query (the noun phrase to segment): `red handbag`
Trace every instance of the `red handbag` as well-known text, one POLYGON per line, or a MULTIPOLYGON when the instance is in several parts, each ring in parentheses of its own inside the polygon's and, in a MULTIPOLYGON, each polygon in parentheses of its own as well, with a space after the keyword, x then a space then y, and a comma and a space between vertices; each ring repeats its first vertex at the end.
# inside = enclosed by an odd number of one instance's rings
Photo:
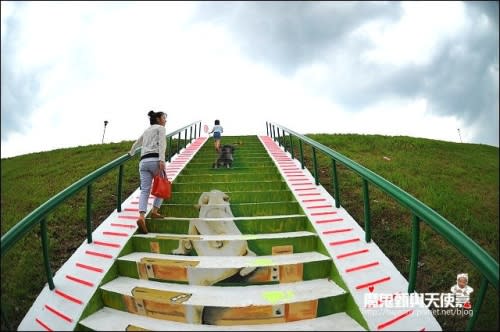
POLYGON ((172 188, 172 184, 168 179, 166 174, 164 171, 159 174, 155 176, 154 175, 153 182, 151 193, 154 196, 164 199, 169 199, 171 198, 172 188))

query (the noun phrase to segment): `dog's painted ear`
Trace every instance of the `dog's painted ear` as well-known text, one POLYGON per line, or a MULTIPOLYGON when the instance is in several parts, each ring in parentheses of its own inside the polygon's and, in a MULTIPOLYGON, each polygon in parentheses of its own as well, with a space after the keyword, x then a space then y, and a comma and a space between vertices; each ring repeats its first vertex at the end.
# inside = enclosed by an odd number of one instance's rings
POLYGON ((209 200, 209 193, 205 192, 203 192, 199 199, 198 204, 199 206, 208 204, 209 200))
POLYGON ((223 199, 224 201, 228 202, 230 199, 230 197, 226 194, 224 192, 223 199))
POLYGON ((201 206, 202 205, 197 204, 195 204, 193 205, 195 209, 200 210, 201 206))

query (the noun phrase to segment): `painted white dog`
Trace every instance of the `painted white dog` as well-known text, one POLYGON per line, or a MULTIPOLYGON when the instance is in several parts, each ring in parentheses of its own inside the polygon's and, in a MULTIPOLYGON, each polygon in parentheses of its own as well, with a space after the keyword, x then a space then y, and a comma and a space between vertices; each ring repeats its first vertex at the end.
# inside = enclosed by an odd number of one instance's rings
MULTIPOLYGON (((190 221, 188 235, 222 235, 226 234, 235 235, 242 235, 241 231, 235 225, 229 203, 229 196, 220 190, 210 190, 212 191, 202 193, 196 206, 199 210, 199 218, 221 218, 221 220, 210 220, 208 221, 196 219, 190 221)), ((184 240, 179 240, 179 247, 172 252, 176 254, 184 255, 194 248, 199 256, 256 256, 256 254, 248 248, 248 244, 246 240, 230 240, 210 241, 184 240)), ((189 284, 196 285, 212 285, 220 281, 239 273, 243 277, 254 271, 257 267, 244 267, 242 268, 228 268, 210 269, 188 268, 187 275, 189 284)), ((201 324, 203 307, 199 306, 188 306, 186 316, 189 323, 194 323, 201 324)))
MULTIPOLYGON (((229 196, 220 190, 210 190, 212 191, 202 193, 196 206, 199 210, 199 218, 221 218, 221 220, 210 220, 208 221, 196 219, 190 221, 189 226, 188 235, 240 235, 242 234, 233 221, 234 216, 230 208, 229 201, 229 196)), ((180 240, 179 247, 173 251, 174 254, 185 255, 194 247, 199 256, 255 256, 257 255, 248 248, 247 240, 196 241, 186 240, 180 240)), ((250 268, 234 269, 226 269, 235 271, 233 272, 227 271, 216 280, 212 277, 206 276, 210 279, 204 280, 198 279, 190 281, 190 284, 207 285, 211 285, 217 282, 233 275, 239 270, 240 276, 245 276, 256 269, 253 267, 250 268)))

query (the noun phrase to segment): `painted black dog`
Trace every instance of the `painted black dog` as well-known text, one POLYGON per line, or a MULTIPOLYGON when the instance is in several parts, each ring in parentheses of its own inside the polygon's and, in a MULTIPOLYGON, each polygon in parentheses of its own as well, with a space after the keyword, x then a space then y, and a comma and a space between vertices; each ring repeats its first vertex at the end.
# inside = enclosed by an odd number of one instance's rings
POLYGON ((223 167, 230 168, 232 167, 233 157, 233 153, 235 149, 234 146, 230 145, 225 145, 223 146, 222 146, 218 157, 214 164, 213 162, 212 168, 216 168, 223 167))

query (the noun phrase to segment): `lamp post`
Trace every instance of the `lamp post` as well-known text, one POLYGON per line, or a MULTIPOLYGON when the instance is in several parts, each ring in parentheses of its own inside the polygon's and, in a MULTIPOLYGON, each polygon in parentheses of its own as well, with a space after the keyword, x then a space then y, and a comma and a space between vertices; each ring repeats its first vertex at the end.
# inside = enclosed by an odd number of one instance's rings
POLYGON ((463 144, 460 132, 460 128, 457 129, 459 136, 461 144, 462 142, 463 144))
POLYGON ((104 122, 104 130, 102 140, 102 144, 104 140, 105 130, 106 132, 106 127, 109 122, 106 120, 104 122))

